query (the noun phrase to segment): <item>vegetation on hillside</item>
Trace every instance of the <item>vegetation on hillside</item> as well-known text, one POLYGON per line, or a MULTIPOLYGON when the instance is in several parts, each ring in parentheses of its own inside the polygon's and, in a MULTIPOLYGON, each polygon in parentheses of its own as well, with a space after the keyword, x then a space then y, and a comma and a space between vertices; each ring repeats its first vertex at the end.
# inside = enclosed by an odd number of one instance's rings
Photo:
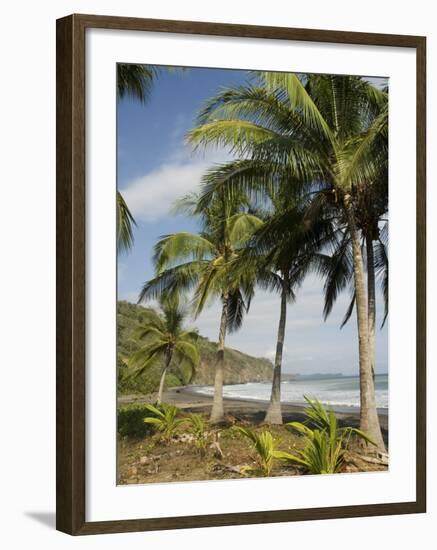
MULTIPOLYGON (((158 391, 162 365, 152 365, 145 376, 133 377, 129 375, 128 359, 139 349, 140 344, 135 336, 151 308, 147 308, 124 301, 119 301, 117 307, 117 354, 118 376, 118 389, 121 394, 138 393, 146 394, 158 391)), ((225 359, 224 382, 228 384, 270 380, 272 376, 272 364, 268 359, 252 357, 236 350, 225 348, 225 359)), ((191 384, 210 385, 214 383, 216 352, 216 343, 209 340, 199 334, 198 343, 200 361, 191 384)), ((189 368, 181 369, 171 367, 166 376, 166 387, 172 387, 186 384, 189 379, 191 372, 189 368)))

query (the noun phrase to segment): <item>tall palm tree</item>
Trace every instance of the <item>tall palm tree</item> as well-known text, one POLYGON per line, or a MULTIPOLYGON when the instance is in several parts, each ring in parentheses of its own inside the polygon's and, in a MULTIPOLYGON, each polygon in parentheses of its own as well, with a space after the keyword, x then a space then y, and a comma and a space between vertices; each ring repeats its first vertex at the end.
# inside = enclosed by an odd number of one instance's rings
MULTIPOLYGON (((387 252, 388 232, 388 222, 384 217, 388 210, 388 168, 387 164, 388 156, 387 150, 386 161, 381 164, 380 171, 374 182, 361 191, 357 204, 356 211, 357 224, 361 232, 362 238, 362 246, 366 253, 367 283, 369 345, 372 368, 373 373, 375 369, 375 338, 376 316, 376 281, 379 280, 384 300, 384 314, 381 327, 385 324, 388 313, 388 256, 387 252)), ((350 237, 347 226, 343 219, 336 220, 343 225, 343 229, 340 233, 340 238, 331 239, 332 255, 319 254, 320 262, 320 271, 325 278, 325 296, 324 317, 327 318, 340 292, 349 286, 353 285, 353 267, 350 237)), ((355 305, 355 294, 352 290, 352 298, 341 326, 342 328, 350 318, 355 305)), ((384 135, 377 145, 378 151, 388 146, 384 135)))
MULTIPOLYGON (((222 422, 224 418, 223 393, 225 340, 227 332, 237 330, 241 325, 244 314, 249 308, 254 289, 254 279, 252 274, 248 271, 242 273, 235 269, 235 261, 246 241, 261 222, 256 216, 247 211, 242 200, 227 201, 224 196, 217 196, 208 207, 196 213, 201 218, 202 230, 199 234, 182 232, 165 236, 155 245, 155 255, 156 277, 145 283, 139 297, 139 301, 183 291, 193 291, 193 309, 195 317, 199 315, 207 303, 214 299, 219 299, 221 303, 221 311, 215 370, 214 396, 210 419, 211 424, 222 422)), ((196 210, 195 202, 191 201, 193 215, 196 210)))
POLYGON ((242 269, 251 269, 256 275, 258 285, 265 289, 278 293, 280 297, 280 307, 271 394, 264 422, 270 424, 282 424, 281 391, 282 367, 288 304, 294 301, 296 292, 308 272, 312 268, 315 255, 332 233, 331 221, 325 219, 309 220, 306 216, 307 208, 305 204, 296 203, 295 198, 288 192, 290 188, 285 186, 269 197, 270 209, 263 215, 263 225, 256 230, 240 256, 242 269))
POLYGON ((382 130, 373 141, 372 154, 376 156, 381 150, 386 152, 374 176, 374 180, 360 193, 357 211, 357 221, 365 242, 367 271, 368 322, 369 330, 369 349, 372 372, 374 374, 376 365, 375 344, 376 316, 376 282, 378 275, 381 282, 381 287, 383 292, 385 312, 382 325, 384 324, 388 313, 388 256, 387 251, 388 229, 388 222, 383 223, 382 218, 388 212, 388 129, 386 123, 382 130))
POLYGON ((200 358, 197 344, 198 332, 184 328, 184 321, 187 315, 187 310, 180 305, 178 298, 174 294, 171 298, 161 299, 160 304, 160 312, 149 309, 142 314, 143 320, 135 335, 137 340, 143 344, 138 349, 129 359, 128 364, 133 370, 132 375, 136 377, 142 375, 149 369, 157 364, 162 365, 157 399, 157 403, 161 403, 167 373, 174 367, 185 379, 185 370, 189 371, 189 382, 194 377, 200 358))
POLYGON ((259 192, 277 185, 291 174, 296 192, 318 193, 330 191, 347 224, 351 245, 359 345, 360 391, 360 428, 370 435, 381 450, 385 448, 377 414, 369 342, 368 309, 360 230, 357 220, 357 208, 361 194, 375 179, 386 159, 386 150, 376 151, 375 145, 386 130, 388 117, 387 94, 358 77, 325 75, 299 75, 287 73, 261 73, 257 84, 223 91, 209 101, 199 116, 198 126, 189 133, 188 140, 197 146, 219 145, 227 147, 241 158, 222 167, 225 175, 217 176, 217 172, 205 176, 202 203, 207 203, 213 194, 224 189, 231 195, 233 191, 259 192), (254 160, 263 165, 258 172, 254 160))

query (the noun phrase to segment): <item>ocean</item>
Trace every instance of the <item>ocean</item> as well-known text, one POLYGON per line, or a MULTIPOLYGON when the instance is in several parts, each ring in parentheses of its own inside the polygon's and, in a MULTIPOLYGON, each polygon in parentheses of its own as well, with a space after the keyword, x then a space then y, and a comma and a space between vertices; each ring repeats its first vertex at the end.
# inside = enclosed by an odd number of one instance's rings
MULTIPOLYGON (((318 399, 324 404, 338 411, 350 408, 358 408, 360 404, 359 397, 359 376, 339 376, 326 378, 299 377, 294 380, 283 381, 281 385, 281 401, 285 403, 298 404, 305 404, 304 395, 318 399)), ((271 384, 262 382, 252 382, 243 384, 225 385, 223 391, 224 397, 237 399, 266 401, 270 400, 271 384)), ((383 374, 375 376, 375 388, 377 405, 378 409, 388 409, 388 374, 383 374)), ((212 386, 198 386, 190 388, 195 392, 205 395, 212 395, 214 390, 212 386)))

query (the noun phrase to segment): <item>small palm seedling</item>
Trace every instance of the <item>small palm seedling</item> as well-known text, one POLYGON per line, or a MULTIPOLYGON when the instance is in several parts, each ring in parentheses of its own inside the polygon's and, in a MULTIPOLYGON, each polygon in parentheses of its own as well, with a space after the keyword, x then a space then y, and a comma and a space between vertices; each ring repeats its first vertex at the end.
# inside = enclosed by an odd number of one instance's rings
POLYGON ((267 477, 271 475, 273 464, 275 458, 280 458, 280 452, 275 450, 275 443, 271 432, 265 431, 259 434, 247 428, 239 427, 233 428, 239 433, 251 441, 253 447, 257 454, 257 467, 246 466, 240 471, 245 474, 254 475, 258 477, 267 477))
POLYGON ((169 442, 173 436, 177 428, 187 420, 184 418, 177 418, 180 410, 175 406, 162 403, 158 406, 150 405, 146 405, 146 408, 154 415, 149 417, 144 418, 144 422, 155 426, 156 430, 161 434, 162 438, 165 442, 169 442))
POLYGON ((355 436, 373 445, 376 445, 364 432, 352 427, 339 427, 334 412, 326 410, 318 400, 312 400, 305 396, 305 399, 309 405, 305 412, 307 419, 305 423, 295 422, 288 423, 287 426, 304 437, 305 441, 303 450, 298 452, 296 456, 289 453, 280 451, 276 453, 277 458, 302 466, 310 474, 326 474, 339 473, 344 463, 344 457, 350 443, 351 436, 355 436))
POLYGON ((207 446, 209 441, 210 434, 207 430, 207 424, 205 420, 202 415, 198 414, 190 413, 186 419, 188 426, 188 430, 194 437, 194 441, 197 448, 201 456, 205 455, 207 446))

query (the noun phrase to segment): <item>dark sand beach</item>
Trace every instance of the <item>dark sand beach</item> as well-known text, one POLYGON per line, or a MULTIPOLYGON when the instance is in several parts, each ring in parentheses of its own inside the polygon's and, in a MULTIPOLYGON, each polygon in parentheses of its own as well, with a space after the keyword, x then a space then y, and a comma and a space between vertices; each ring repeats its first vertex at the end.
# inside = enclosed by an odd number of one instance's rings
MULTIPOLYGON (((183 410, 202 413, 208 413, 212 405, 212 397, 198 393, 193 386, 187 386, 168 389, 164 394, 163 401, 174 405, 183 410)), ((251 423, 262 423, 268 403, 266 401, 224 398, 225 414, 233 417, 237 420, 245 420, 251 423)), ((337 419, 342 424, 358 427, 359 423, 359 409, 351 407, 335 408, 337 419)), ((299 421, 304 421, 304 406, 290 403, 283 403, 282 407, 284 422, 299 421)), ((134 403, 153 403, 156 399, 155 393, 143 396, 137 395, 119 396, 118 401, 119 406, 134 403)), ((384 438, 387 443, 388 433, 388 410, 379 408, 379 416, 384 438)))

